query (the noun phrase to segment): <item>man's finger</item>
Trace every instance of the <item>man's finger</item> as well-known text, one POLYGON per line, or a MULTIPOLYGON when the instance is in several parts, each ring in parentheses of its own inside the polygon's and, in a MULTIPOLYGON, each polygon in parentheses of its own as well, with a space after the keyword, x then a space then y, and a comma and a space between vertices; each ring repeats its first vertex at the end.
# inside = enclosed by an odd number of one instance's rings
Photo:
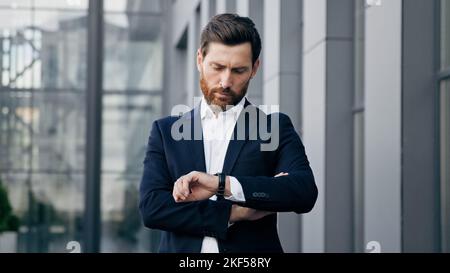
POLYGON ((185 197, 182 193, 181 182, 180 180, 177 180, 175 183, 173 191, 174 200, 177 202, 181 201, 185 199, 185 197))
POLYGON ((177 193, 181 192, 180 191, 180 180, 177 180, 177 181, 174 186, 174 191, 177 193))
POLYGON ((184 201, 186 199, 184 195, 182 195, 178 190, 175 194, 175 201, 178 202, 184 201))
POLYGON ((174 184, 173 188, 172 195, 175 201, 177 201, 177 185, 178 179, 174 184))
POLYGON ((181 192, 186 198, 189 194, 189 183, 187 179, 183 179, 180 184, 181 186, 181 192))
POLYGON ((172 195, 175 201, 176 202, 180 201, 179 195, 177 190, 175 189, 174 188, 172 195))

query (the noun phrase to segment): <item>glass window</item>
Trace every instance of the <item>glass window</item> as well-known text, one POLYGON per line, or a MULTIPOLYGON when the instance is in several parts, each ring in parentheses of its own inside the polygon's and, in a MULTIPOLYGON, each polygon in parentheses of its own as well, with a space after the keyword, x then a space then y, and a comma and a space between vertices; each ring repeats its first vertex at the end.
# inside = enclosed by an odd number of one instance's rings
POLYGON ((146 90, 152 92, 159 92, 162 87, 162 40, 160 27, 161 17, 150 15, 124 14, 107 14, 105 17, 104 72, 103 85, 105 90, 146 90))
MULTIPOLYGON (((57 10, 26 9, 8 8, 2 7, 0 11, 0 175, 8 190, 13 208, 21 221, 16 240, 9 245, 11 251, 26 252, 67 252, 66 244, 70 241, 82 239, 84 204, 84 193, 85 99, 86 21, 87 11, 78 10, 61 12, 57 10)), ((0 6, 11 3, 15 1, 1 1, 0 6)), ((27 1, 17 1, 23 4, 27 1)))
POLYGON ((162 13, 162 0, 144 0, 146 1, 138 0, 110 0, 108 1, 104 1, 104 10, 107 12, 135 13, 162 13))
MULTIPOLYGON (((103 98, 102 181, 101 193, 102 227, 101 252, 143 252, 156 251, 158 246, 159 232, 145 228, 141 220, 138 207, 138 191, 151 122, 161 116, 162 93, 163 51, 161 32, 161 16, 147 13, 124 13, 128 7, 132 7, 138 3, 147 4, 155 1, 105 1, 104 34, 104 57, 103 82, 104 94, 103 98), (122 4, 122 8, 110 6, 114 2, 118 5, 122 4)), ((146 7, 141 7, 144 12, 146 7)))
POLYGON ((442 234, 443 252, 450 252, 450 166, 450 95, 450 80, 441 82, 440 115, 440 163, 441 190, 442 214, 442 234))
POLYGON ((89 0, 0 0, 0 7, 10 8, 15 9, 23 9, 21 8, 29 9, 33 8, 40 9, 80 9, 85 10, 87 9, 89 0))
POLYGON ((138 188, 142 173, 142 161, 145 155, 147 141, 149 129, 148 125, 161 114, 161 96, 138 95, 131 97, 125 94, 109 95, 104 97, 103 135, 102 178, 102 252, 150 252, 148 240, 150 231, 144 228, 140 218, 138 206, 138 188))
MULTIPOLYGON (((15 240, 9 247, 11 251, 28 252, 67 252, 66 245, 69 241, 82 241, 85 195, 85 128, 86 124, 85 93, 87 74, 87 16, 88 0, 0 0, 0 178, 7 187, 14 211, 20 218, 21 224, 15 240)), ((138 214, 137 204, 138 188, 142 172, 142 166, 150 125, 161 113, 162 71, 163 57, 161 13, 161 0, 138 1, 134 0, 105 0, 103 81, 104 89, 103 111, 102 200, 102 227, 101 250, 107 252, 146 252, 157 249, 159 233, 144 228, 138 214)))
POLYGON ((0 0, 0 6, 1 8, 10 9, 27 8, 31 8, 32 0, 0 0))
POLYGON ((450 1, 446 0, 441 0, 441 68, 444 69, 450 67, 450 1))

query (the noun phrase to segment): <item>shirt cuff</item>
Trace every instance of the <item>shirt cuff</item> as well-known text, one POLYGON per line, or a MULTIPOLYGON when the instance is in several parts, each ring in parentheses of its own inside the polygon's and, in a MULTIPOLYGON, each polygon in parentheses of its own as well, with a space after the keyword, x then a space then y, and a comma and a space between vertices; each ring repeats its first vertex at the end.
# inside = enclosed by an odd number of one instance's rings
POLYGON ((225 197, 225 199, 236 202, 245 202, 245 196, 243 191, 242 186, 238 180, 234 177, 233 176, 229 176, 230 178, 230 188, 231 196, 227 197, 225 197))

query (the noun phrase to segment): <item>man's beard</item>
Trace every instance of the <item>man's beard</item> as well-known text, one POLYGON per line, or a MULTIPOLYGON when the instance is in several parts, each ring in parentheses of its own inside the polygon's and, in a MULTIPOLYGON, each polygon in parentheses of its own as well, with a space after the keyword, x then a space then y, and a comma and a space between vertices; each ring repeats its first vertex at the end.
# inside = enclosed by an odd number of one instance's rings
POLYGON ((225 111, 239 103, 246 94, 250 82, 250 78, 243 88, 240 94, 236 92, 229 88, 215 87, 209 88, 204 78, 203 71, 200 74, 200 87, 202 91, 207 103, 211 106, 215 105, 220 107, 221 111, 225 111), (218 97, 214 94, 221 94, 225 96, 218 97))

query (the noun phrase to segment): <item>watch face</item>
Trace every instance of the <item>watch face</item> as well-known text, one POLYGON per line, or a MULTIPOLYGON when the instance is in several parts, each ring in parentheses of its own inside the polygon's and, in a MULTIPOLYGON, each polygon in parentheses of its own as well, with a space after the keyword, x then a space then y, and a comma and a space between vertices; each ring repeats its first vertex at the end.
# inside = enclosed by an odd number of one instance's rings
POLYGON ((225 190, 225 175, 221 173, 218 174, 219 178, 218 192, 217 190, 218 194, 223 195, 225 190))

